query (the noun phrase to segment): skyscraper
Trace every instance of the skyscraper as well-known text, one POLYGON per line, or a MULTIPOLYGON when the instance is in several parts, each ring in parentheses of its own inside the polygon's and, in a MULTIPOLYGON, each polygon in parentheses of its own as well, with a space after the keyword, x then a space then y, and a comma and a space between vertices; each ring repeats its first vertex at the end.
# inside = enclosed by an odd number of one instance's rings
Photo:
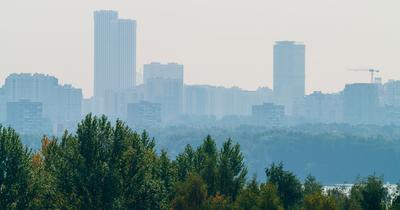
POLYGON ((106 93, 112 92, 116 92, 135 87, 136 58, 136 21, 127 19, 119 19, 117 11, 96 11, 94 14, 94 82, 94 97, 104 100, 106 93))
POLYGON ((285 106, 285 111, 287 115, 293 115, 293 103, 298 99, 304 97, 305 91, 305 45, 301 44, 291 41, 278 41, 274 46, 274 53, 273 76, 273 83, 274 99, 276 103, 285 106))

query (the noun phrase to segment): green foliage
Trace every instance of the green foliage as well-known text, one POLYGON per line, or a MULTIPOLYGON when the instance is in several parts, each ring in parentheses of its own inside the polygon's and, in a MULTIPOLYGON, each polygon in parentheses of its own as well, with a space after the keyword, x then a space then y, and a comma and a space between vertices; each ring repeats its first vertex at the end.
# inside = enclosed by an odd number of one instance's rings
POLYGON ((204 140, 202 145, 200 145, 195 151, 190 145, 186 146, 185 151, 177 156, 176 162, 178 174, 178 180, 184 180, 188 173, 195 173, 200 175, 207 185, 207 191, 208 195, 214 196, 218 194, 224 196, 228 199, 235 200, 239 192, 243 187, 245 183, 247 171, 244 162, 244 157, 238 144, 233 144, 232 140, 228 139, 223 145, 219 152, 215 142, 209 135, 204 140))
POLYGON ((316 192, 316 193, 306 195, 304 199, 303 209, 306 210, 339 210, 339 209, 335 201, 335 199, 329 196, 325 196, 320 193, 316 192))
POLYGON ((219 193, 227 196, 235 200, 239 192, 243 187, 245 183, 245 179, 247 174, 247 170, 244 164, 244 159, 243 155, 240 150, 240 146, 238 144, 234 145, 231 139, 228 139, 224 144, 219 154, 218 165, 218 182, 219 188, 218 186, 219 193))
POLYGON ((31 177, 30 164, 30 153, 23 146, 17 134, 12 129, 2 128, 0 125, 0 209, 27 209, 29 205, 29 200, 31 197, 29 190, 31 177))
POLYGON ((255 177, 246 183, 247 168, 244 162, 244 156, 239 146, 230 139, 222 143, 222 147, 218 148, 215 140, 209 134, 197 149, 189 145, 175 159, 171 159, 165 150, 156 153, 155 140, 145 131, 140 134, 134 132, 119 120, 113 125, 104 117, 96 117, 89 115, 78 125, 76 134, 65 133, 60 139, 43 137, 41 147, 33 153, 23 146, 19 137, 12 129, 0 128, 0 209, 18 209, 40 210, 44 209, 81 210, 106 210, 110 209, 155 210, 167 209, 186 210, 280 210, 288 209, 305 210, 361 210, 400 209, 400 200, 399 195, 390 202, 381 177, 371 176, 363 179, 354 185, 349 196, 337 189, 323 192, 321 184, 312 176, 308 176, 302 184, 293 173, 284 169, 283 164, 273 164, 265 170, 267 178, 266 183, 258 183, 255 177))
POLYGON ((393 210, 400 210, 400 193, 399 195, 400 190, 400 186, 398 184, 396 192, 397 194, 393 199, 393 200, 390 205, 390 208, 388 209, 393 210))
POLYGON ((43 153, 44 169, 47 177, 54 177, 54 187, 59 194, 58 199, 54 204, 57 208, 66 209, 160 209, 168 203, 167 188, 171 186, 166 177, 170 172, 171 164, 169 160, 157 155, 154 148, 154 141, 149 138, 146 132, 141 135, 136 134, 118 120, 114 126, 104 117, 98 118, 88 115, 78 126, 76 135, 65 133, 60 143, 54 140, 43 153))
POLYGON ((177 183, 176 186, 176 196, 172 202, 172 206, 174 210, 185 210, 189 209, 196 210, 201 210, 206 207, 207 193, 207 186, 204 181, 199 175, 193 174, 189 174, 187 179, 183 182, 177 183))
POLYGON ((387 190, 383 187, 383 178, 375 176, 370 176, 360 181, 353 186, 351 192, 351 201, 353 205, 364 210, 382 210, 386 209, 387 198, 388 194, 387 190))
POLYGON ((314 176, 308 175, 305 180, 304 183, 304 190, 303 194, 305 195, 318 194, 322 193, 322 185, 318 182, 314 176))
POLYGON ((266 169, 267 183, 271 184, 277 187, 278 194, 283 203, 285 209, 290 209, 294 207, 300 202, 302 195, 302 186, 300 182, 296 176, 291 172, 284 170, 282 162, 277 165, 273 163, 270 167, 266 169))
POLYGON ((279 193, 277 187, 271 183, 269 183, 261 185, 260 190, 260 194, 258 202, 259 208, 259 209, 278 210, 284 210, 283 205, 281 201, 281 199, 278 194, 279 193))
POLYGON ((234 204, 234 209, 241 210, 254 210, 258 209, 258 205, 260 193, 259 185, 256 180, 256 177, 253 177, 253 178, 240 192, 234 204))

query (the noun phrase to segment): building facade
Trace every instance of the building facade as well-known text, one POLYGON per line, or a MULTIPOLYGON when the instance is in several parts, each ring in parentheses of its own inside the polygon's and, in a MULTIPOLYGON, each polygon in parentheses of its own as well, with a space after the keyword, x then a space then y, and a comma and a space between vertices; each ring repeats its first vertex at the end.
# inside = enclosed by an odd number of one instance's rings
POLYGON ((351 124, 376 124, 379 117, 379 99, 378 88, 376 84, 366 83, 355 83, 346 85, 343 94, 343 117, 345 122, 351 124))
POLYGON ((94 95, 97 100, 98 107, 97 108, 99 113, 111 114, 108 109, 107 104, 104 104, 106 97, 115 93, 128 89, 133 88, 136 80, 135 76, 136 70, 136 21, 127 19, 119 19, 117 11, 96 11, 94 14, 94 95))
POLYGON ((162 122, 161 111, 161 104, 148 102, 146 101, 141 101, 137 103, 132 103, 128 104, 127 116, 128 126, 129 124, 132 128, 137 127, 145 127, 143 128, 155 127, 160 126, 162 122))
POLYGON ((7 115, 6 120, 6 124, 14 129, 21 134, 41 134, 39 135, 47 134, 51 134, 51 126, 48 120, 45 120, 42 115, 42 103, 38 102, 32 102, 28 100, 21 100, 17 102, 7 102, 7 109, 6 113, 7 115))
POLYGON ((145 100, 153 103, 157 103, 161 104, 162 110, 162 114, 163 120, 169 121, 177 119, 183 112, 183 88, 184 66, 180 64, 174 63, 163 64, 157 63, 144 64, 144 74, 145 100))
POLYGON ((40 74, 30 74, 24 73, 22 74, 12 74, 8 76, 2 89, 2 94, 5 101, 0 102, 0 109, 3 105, 3 110, 7 110, 7 102, 15 102, 24 101, 37 102, 41 103, 41 111, 44 118, 48 119, 52 125, 54 133, 56 133, 64 128, 72 128, 68 124, 76 126, 76 123, 81 119, 82 109, 82 90, 71 86, 72 85, 60 85, 57 78, 48 75, 40 74))
POLYGON ((285 112, 284 106, 280 105, 276 105, 272 103, 265 103, 261 105, 256 105, 252 106, 252 117, 255 124, 258 125, 264 126, 271 127, 281 126, 283 122, 284 116, 284 110, 285 112))
POLYGON ((301 44, 291 41, 278 41, 274 46, 274 53, 273 76, 273 83, 274 99, 275 103, 285 106, 285 114, 289 115, 293 115, 293 105, 296 99, 304 97, 305 93, 305 45, 301 44))

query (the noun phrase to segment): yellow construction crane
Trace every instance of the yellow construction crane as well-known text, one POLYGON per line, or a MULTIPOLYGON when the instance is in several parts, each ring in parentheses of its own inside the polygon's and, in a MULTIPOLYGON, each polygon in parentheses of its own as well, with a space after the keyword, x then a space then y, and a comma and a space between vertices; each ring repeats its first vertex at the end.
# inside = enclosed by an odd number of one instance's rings
POLYGON ((371 84, 374 83, 374 75, 375 73, 379 73, 381 71, 377 69, 347 69, 350 71, 360 71, 369 72, 370 74, 371 80, 371 84))

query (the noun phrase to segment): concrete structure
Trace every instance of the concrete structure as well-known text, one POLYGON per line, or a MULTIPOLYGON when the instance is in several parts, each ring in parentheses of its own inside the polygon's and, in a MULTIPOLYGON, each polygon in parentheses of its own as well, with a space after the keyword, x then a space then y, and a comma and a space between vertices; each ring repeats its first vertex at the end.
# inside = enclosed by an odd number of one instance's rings
POLYGON ((312 94, 305 96, 304 103, 304 115, 301 116, 308 121, 306 122, 315 123, 339 123, 343 122, 343 102, 341 94, 324 94, 318 91, 312 92, 312 94))
POLYGON ((81 119, 82 97, 82 90, 75 88, 70 85, 61 85, 58 83, 58 79, 52 76, 41 74, 25 74, 12 74, 8 76, 2 89, 2 97, 5 98, 5 102, 0 102, 0 108, 7 109, 2 106, 7 102, 17 102, 24 100, 41 103, 43 117, 49 120, 53 126, 53 130, 55 134, 64 128, 72 128, 66 125, 71 124, 75 128, 77 122, 81 119))
POLYGON ((284 106, 280 105, 276 105, 271 103, 265 103, 261 105, 256 105, 252 107, 252 117, 254 121, 257 125, 267 126, 270 127, 281 126, 283 121, 284 115, 284 110, 285 112, 284 106))
POLYGON ((137 127, 142 127, 146 128, 151 127, 155 127, 160 126, 162 122, 161 113, 161 104, 148 102, 146 101, 141 101, 138 103, 132 103, 128 104, 127 116, 128 126, 129 124, 132 128, 137 127))
POLYGON ((6 115, 7 99, 6 93, 4 89, 4 88, 0 88, 0 124, 4 124, 6 121, 6 115))
POLYGON ((274 53, 273 76, 273 83, 274 97, 275 103, 285 106, 285 112, 288 116, 293 114, 293 104, 297 98, 302 98, 305 93, 305 45, 301 44, 291 41, 278 41, 274 46, 274 53))
POLYGON ((343 96, 344 122, 352 124, 376 124, 379 116, 379 101, 378 88, 376 84, 364 83, 356 83, 354 84, 347 84, 343 92, 343 96))
POLYGON ((7 105, 7 120, 6 118, 7 125, 15 129, 18 133, 23 134, 38 134, 42 135, 51 133, 51 125, 44 120, 42 116, 42 103, 38 102, 32 102, 28 100, 22 100, 17 102, 8 102, 7 105))
POLYGON ((136 59, 136 21, 132 20, 118 18, 118 12, 114 11, 96 11, 94 14, 94 83, 94 95, 98 105, 97 109, 101 113, 111 114, 109 108, 104 102, 109 100, 108 96, 114 93, 135 87, 136 59))
POLYGON ((212 116, 220 119, 226 116, 238 115, 245 116, 251 116, 252 105, 258 105, 272 101, 272 90, 268 88, 259 88, 254 91, 244 90, 237 87, 228 88, 203 85, 185 85, 184 94, 184 112, 186 115, 201 116, 212 116))
POLYGON ((172 63, 165 64, 155 63, 149 64, 144 64, 144 77, 145 99, 147 101, 161 104, 162 110, 162 114, 163 120, 169 121, 177 119, 183 112, 183 84, 184 66, 180 64, 172 63))
POLYGON ((384 105, 389 106, 400 107, 400 81, 390 80, 384 84, 384 95, 383 93, 384 99, 384 105))

